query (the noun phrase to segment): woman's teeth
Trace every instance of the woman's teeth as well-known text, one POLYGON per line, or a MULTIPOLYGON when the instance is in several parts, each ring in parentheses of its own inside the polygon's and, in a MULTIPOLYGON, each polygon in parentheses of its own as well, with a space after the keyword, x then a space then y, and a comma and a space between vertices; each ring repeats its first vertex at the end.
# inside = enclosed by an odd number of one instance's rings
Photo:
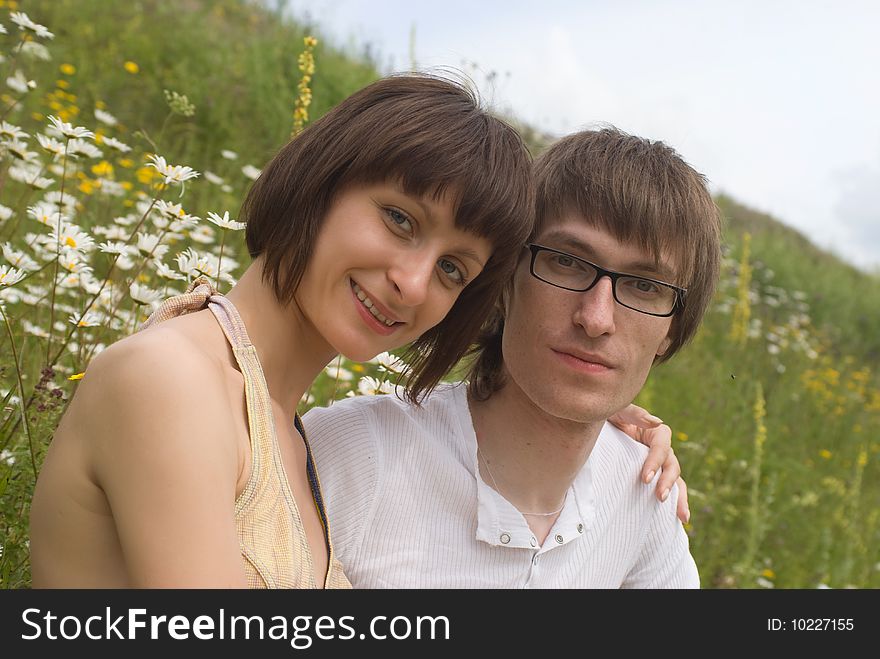
POLYGON ((395 321, 387 319, 383 314, 379 312, 372 302, 360 288, 356 283, 352 282, 352 286, 358 298, 362 303, 364 307, 368 309, 371 314, 381 322, 387 326, 390 327, 394 325, 395 321))

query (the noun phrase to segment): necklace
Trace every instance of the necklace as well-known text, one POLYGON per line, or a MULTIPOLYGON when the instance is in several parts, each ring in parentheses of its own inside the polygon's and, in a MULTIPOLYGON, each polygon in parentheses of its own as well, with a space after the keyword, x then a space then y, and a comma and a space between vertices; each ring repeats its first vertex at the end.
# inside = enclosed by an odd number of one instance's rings
MULTIPOLYGON (((477 449, 478 457, 481 458, 494 487, 495 491, 504 496, 500 491, 495 478, 484 455, 482 454, 478 444, 477 449)), ((550 517, 559 514, 563 509, 565 504, 566 498, 563 498, 563 502, 559 509, 549 512, 530 512, 518 511, 525 516, 533 516, 550 517)))

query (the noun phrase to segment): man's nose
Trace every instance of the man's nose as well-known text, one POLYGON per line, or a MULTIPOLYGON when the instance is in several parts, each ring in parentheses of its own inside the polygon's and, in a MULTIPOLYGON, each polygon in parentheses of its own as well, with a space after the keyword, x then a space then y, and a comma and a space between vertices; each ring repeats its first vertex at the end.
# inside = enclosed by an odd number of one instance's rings
POLYGON ((574 322, 582 327, 588 336, 596 338, 605 334, 612 334, 615 330, 614 319, 616 304, 613 293, 613 283, 610 277, 603 276, 587 291, 580 294, 579 304, 574 315, 574 322))

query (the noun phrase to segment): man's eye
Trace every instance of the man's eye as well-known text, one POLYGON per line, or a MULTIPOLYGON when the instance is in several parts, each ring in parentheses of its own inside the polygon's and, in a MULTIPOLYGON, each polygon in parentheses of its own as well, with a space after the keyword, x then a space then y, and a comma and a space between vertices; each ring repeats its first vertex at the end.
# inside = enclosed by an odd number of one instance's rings
POLYGON ((653 282, 642 279, 632 279, 626 283, 636 292, 643 295, 655 295, 660 293, 660 287, 653 282))
POLYGON ((557 255, 555 261, 556 259, 557 264, 563 267, 571 267, 576 265, 575 260, 571 257, 563 255, 557 255))

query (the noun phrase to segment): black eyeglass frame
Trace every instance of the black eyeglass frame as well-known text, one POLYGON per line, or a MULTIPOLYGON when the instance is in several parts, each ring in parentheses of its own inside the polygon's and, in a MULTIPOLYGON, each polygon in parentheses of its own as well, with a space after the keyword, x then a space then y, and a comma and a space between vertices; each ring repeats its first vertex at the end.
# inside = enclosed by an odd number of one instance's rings
POLYGON ((586 292, 593 288, 600 279, 607 276, 611 279, 613 296, 615 301, 622 306, 644 314, 659 317, 670 317, 683 308, 687 290, 669 283, 646 277, 613 271, 601 267, 596 264, 563 251, 532 243, 523 245, 531 251, 530 274, 538 280, 558 288, 575 292, 586 292), (617 280, 622 277, 633 278, 646 281, 672 289, 675 294, 675 299, 671 311, 663 314, 650 312, 638 309, 622 302, 617 296, 617 280), (535 264, 538 253, 545 251, 565 256, 579 262, 587 265, 596 270, 596 277, 586 288, 571 288, 554 283, 543 278, 535 272, 535 264))

